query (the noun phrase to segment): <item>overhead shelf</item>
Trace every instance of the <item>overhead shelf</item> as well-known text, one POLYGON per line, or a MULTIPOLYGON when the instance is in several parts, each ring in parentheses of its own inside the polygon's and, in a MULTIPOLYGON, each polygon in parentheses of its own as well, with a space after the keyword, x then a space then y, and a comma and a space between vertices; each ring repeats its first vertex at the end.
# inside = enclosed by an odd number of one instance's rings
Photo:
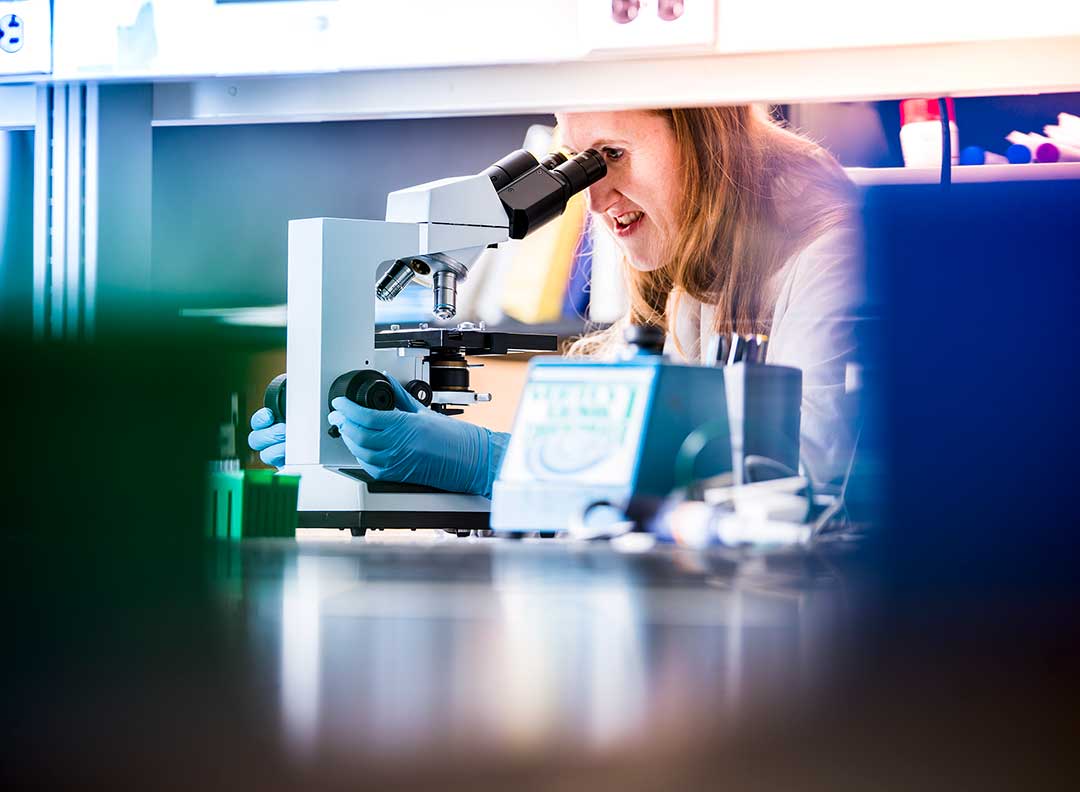
POLYGON ((353 72, 299 76, 207 79, 160 83, 155 86, 154 123, 160 126, 292 122, 550 112, 557 110, 638 108, 729 103, 842 101, 929 96, 996 95, 1080 91, 1080 35, 1071 37, 788 52, 661 56, 629 60, 602 59, 571 62, 353 72))
MULTIPOLYGON (((978 96, 1080 91, 1080 35, 1061 37, 778 52, 719 52, 711 54, 611 55, 549 63, 414 68, 256 77, 214 77, 156 82, 154 92, 153 124, 159 126, 271 123, 554 112, 558 110, 610 109, 757 102, 788 103, 888 99, 916 96, 978 96)), ((0 85, 0 130, 34 126, 36 85, 0 85)))
MULTIPOLYGON (((955 166, 950 170, 953 183, 964 183, 1080 179, 1080 163, 1042 163, 991 165, 955 166)), ((940 168, 898 168, 845 168, 848 175, 858 186, 865 187, 880 185, 929 184, 941 183, 940 168)))

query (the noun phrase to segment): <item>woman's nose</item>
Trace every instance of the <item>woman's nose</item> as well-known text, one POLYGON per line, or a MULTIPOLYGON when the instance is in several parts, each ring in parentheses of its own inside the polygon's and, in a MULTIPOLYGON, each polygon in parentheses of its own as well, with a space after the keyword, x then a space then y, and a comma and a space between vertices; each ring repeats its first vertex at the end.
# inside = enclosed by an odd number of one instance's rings
POLYGON ((603 212, 612 202, 612 198, 615 191, 615 186, 609 176, 605 177, 588 188, 587 193, 587 198, 589 209, 595 212, 603 212))

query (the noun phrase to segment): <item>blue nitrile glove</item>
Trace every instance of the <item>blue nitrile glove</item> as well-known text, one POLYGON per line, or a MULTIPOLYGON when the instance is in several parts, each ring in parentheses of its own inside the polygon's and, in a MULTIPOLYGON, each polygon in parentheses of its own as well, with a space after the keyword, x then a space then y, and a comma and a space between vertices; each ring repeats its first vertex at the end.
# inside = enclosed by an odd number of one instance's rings
POLYGON ((286 423, 273 423, 274 413, 268 408, 264 407, 255 412, 251 417, 250 424, 253 431, 248 435, 248 444, 251 449, 259 452, 260 458, 265 464, 280 468, 285 465, 285 439, 286 423))
POLYGON ((396 410, 378 411, 360 406, 345 397, 334 398, 328 420, 336 427, 349 450, 372 478, 383 481, 392 481, 426 485, 447 491, 491 496, 492 485, 508 443, 509 435, 495 432, 434 412, 417 401, 392 377, 388 377, 394 387, 396 410))

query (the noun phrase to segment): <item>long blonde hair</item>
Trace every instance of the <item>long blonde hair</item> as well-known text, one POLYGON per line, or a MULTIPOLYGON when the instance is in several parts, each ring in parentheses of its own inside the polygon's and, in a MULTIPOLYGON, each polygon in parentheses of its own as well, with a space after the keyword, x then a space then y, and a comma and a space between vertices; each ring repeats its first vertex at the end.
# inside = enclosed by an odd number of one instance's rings
POLYGON ((629 301, 629 313, 608 329, 578 339, 569 350, 570 355, 608 354, 620 341, 626 324, 653 324, 667 329, 680 299, 686 295, 716 307, 716 332, 768 333, 776 296, 769 291, 769 279, 793 256, 827 231, 852 220, 853 188, 839 164, 819 145, 779 126, 762 110, 752 105, 653 110, 672 126, 678 150, 683 201, 677 212, 680 222, 659 268, 651 271, 636 270, 624 262, 623 270, 629 301))

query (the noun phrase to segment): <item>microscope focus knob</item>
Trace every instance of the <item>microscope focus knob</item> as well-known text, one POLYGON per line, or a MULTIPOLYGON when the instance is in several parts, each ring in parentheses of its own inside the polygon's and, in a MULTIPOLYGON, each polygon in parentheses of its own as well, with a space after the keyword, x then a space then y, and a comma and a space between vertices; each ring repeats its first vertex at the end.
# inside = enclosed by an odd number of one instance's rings
POLYGON ((410 381, 404 386, 406 391, 427 408, 431 406, 433 395, 431 386, 426 381, 415 379, 410 381))
POLYGON ((273 414, 275 423, 280 423, 286 421, 286 374, 282 374, 275 377, 268 385, 264 393, 264 406, 269 409, 273 414))
POLYGON ((339 396, 344 396, 360 406, 376 410, 387 411, 394 409, 395 400, 393 387, 387 377, 379 372, 370 370, 354 370, 341 375, 334 380, 328 392, 328 409, 333 410, 332 401, 339 396))

